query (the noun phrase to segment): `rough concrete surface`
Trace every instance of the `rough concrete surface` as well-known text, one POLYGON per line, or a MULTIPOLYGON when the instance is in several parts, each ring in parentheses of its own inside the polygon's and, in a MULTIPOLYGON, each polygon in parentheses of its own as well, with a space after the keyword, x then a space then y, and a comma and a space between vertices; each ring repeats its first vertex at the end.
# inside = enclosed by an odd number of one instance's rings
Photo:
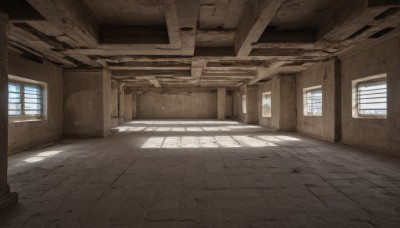
POLYGON ((168 91, 164 92, 154 91, 144 91, 137 94, 137 117, 141 119, 149 119, 153 118, 160 119, 164 118, 179 119, 217 119, 217 105, 218 101, 217 96, 217 91, 213 90, 208 91, 168 91))
POLYGON ((63 117, 64 113, 63 108, 63 70, 53 64, 46 62, 41 64, 24 58, 12 52, 9 52, 9 65, 8 69, 10 74, 15 76, 42 82, 47 84, 47 98, 44 104, 46 108, 45 119, 37 121, 30 121, 10 122, 8 127, 9 133, 9 154, 17 153, 30 148, 52 142, 61 139, 63 134, 63 117))
POLYGON ((0 219, 0 226, 15 227, 209 227, 398 227, 400 223, 400 159, 392 156, 375 154, 365 150, 316 140, 293 133, 273 133, 262 127, 242 124, 234 121, 194 120, 179 121, 175 120, 142 120, 125 123, 118 128, 120 132, 105 139, 67 140, 53 146, 10 156, 9 180, 13 190, 21 194, 20 206, 11 209, 0 219))
POLYGON ((400 156, 400 79, 399 81, 400 70, 399 66, 400 60, 400 56, 398 52, 400 49, 400 37, 388 40, 372 47, 369 47, 354 53, 341 57, 342 67, 342 127, 342 141, 347 144, 359 146, 397 155, 400 156), (388 101, 388 115, 386 119, 376 119, 352 118, 352 80, 384 73, 387 73, 388 101))
POLYGON ((335 137, 335 98, 335 75, 335 62, 333 60, 316 65, 296 77, 296 97, 297 101, 296 105, 297 109, 297 124, 296 131, 329 141, 334 141, 335 137), (303 88, 315 87, 313 86, 322 86, 323 100, 323 111, 322 116, 305 116, 303 110, 304 107, 303 102, 303 88))
MULTIPOLYGON (((105 109, 105 97, 108 94, 104 91, 105 77, 103 70, 86 71, 88 70, 79 71, 81 70, 72 70, 70 71, 65 71, 63 79, 64 83, 64 134, 67 136, 90 137, 103 137, 106 133, 105 124, 106 126, 106 119, 109 119, 109 109, 105 109), (106 116, 104 112, 107 112, 106 116)), ((111 82, 109 84, 111 87, 111 82)))

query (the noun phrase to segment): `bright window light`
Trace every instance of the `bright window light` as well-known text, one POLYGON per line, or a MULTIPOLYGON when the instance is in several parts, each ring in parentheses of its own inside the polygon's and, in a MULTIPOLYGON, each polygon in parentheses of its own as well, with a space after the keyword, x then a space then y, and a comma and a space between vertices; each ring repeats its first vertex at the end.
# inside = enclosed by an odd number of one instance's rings
POLYGON ((322 90, 322 86, 315 86, 317 87, 312 87, 303 89, 303 95, 304 111, 304 115, 307 116, 322 116, 323 95, 322 90))
POLYGON ((359 116, 374 116, 387 117, 387 83, 385 79, 383 80, 372 81, 360 82, 357 86, 357 109, 359 116))
POLYGON ((352 81, 352 118, 387 118, 387 74, 385 73, 383 74, 375 75, 362 78, 358 79, 352 81))
POLYGON ((271 92, 267 92, 269 93, 263 93, 262 96, 262 117, 271 117, 271 92))

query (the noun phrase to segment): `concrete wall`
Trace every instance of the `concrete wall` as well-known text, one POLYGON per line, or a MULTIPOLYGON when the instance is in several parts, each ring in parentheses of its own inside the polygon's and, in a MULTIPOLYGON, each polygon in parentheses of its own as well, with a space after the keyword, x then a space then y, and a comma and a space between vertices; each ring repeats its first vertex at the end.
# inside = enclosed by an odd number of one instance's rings
POLYGON ((237 100, 239 109, 239 120, 245 123, 250 124, 257 124, 258 122, 258 106, 257 108, 258 102, 258 97, 257 99, 258 92, 258 88, 255 86, 245 86, 245 85, 239 88, 239 96, 237 100), (243 114, 242 100, 242 96, 246 94, 246 108, 247 112, 243 114))
POLYGON ((342 143, 363 147, 393 154, 400 156, 400 57, 399 53, 400 47, 400 37, 392 39, 345 56, 341 57, 342 75, 342 132, 342 143), (387 73, 388 97, 388 115, 386 119, 376 119, 352 118, 352 80, 383 73, 387 73))
POLYGON ((114 127, 118 126, 118 84, 116 80, 112 80, 111 82, 111 86, 110 105, 110 123, 111 127, 114 127))
POLYGON ((137 92, 137 117, 140 119, 149 119, 153 118, 157 119, 161 118, 180 119, 217 119, 217 90, 207 91, 192 91, 176 90, 170 91, 159 89, 161 90, 159 90, 137 92))
POLYGON ((272 128, 272 123, 273 117, 274 119, 276 115, 272 115, 272 111, 275 110, 274 104, 275 106, 276 102, 276 100, 274 103, 274 98, 276 97, 275 93, 272 93, 272 82, 270 81, 262 83, 258 87, 258 102, 257 107, 258 105, 258 111, 259 125, 270 128, 272 128), (263 117, 262 114, 262 93, 266 93, 264 92, 271 92, 271 117, 263 117))
POLYGON ((130 121, 132 120, 132 116, 133 112, 132 107, 133 102, 132 101, 132 93, 125 93, 124 100, 125 105, 124 110, 125 114, 124 115, 125 121, 130 121))
POLYGON ((137 95, 134 91, 132 94, 132 119, 136 119, 137 117, 137 95))
POLYGON ((15 153, 61 139, 63 132, 63 74, 62 69, 50 63, 38 63, 24 58, 14 53, 9 52, 9 74, 20 77, 46 83, 47 85, 47 112, 46 119, 38 121, 10 122, 8 130, 9 130, 9 154, 15 153))
POLYGON ((110 109, 109 98, 111 94, 111 81, 109 72, 101 70, 69 70, 64 72, 64 133, 66 136, 89 137, 104 137, 110 133, 110 109))
POLYGON ((228 119, 232 119, 233 117, 233 92, 227 90, 226 93, 225 111, 225 118, 228 119))
POLYGON ((279 131, 296 131, 296 86, 295 77, 292 75, 277 75, 270 80, 259 85, 257 91, 257 99, 258 99, 256 108, 259 119, 259 123, 261 126, 268 127, 274 130, 279 131), (272 107, 271 112, 271 117, 262 117, 262 110, 261 105, 262 99, 261 97, 263 92, 271 92, 271 103, 272 107))
POLYGON ((335 141, 335 61, 331 60, 314 66, 308 70, 301 73, 296 77, 297 103, 297 131, 311 136, 330 141, 335 141), (303 89, 308 87, 321 86, 322 86, 323 105, 322 116, 305 116, 303 112, 303 89))

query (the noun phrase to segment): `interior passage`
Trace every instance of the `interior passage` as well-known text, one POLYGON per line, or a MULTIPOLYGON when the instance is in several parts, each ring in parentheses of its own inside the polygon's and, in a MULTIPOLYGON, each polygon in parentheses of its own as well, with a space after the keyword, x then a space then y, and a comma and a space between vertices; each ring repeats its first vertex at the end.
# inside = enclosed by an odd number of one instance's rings
POLYGON ((326 142, 293 133, 278 133, 256 125, 248 125, 233 121, 195 120, 142 120, 127 122, 113 129, 116 133, 105 139, 65 140, 49 146, 9 156, 9 182, 20 195, 20 205, 7 211, 0 221, 0 226, 15 227, 146 227, 395 227, 400 226, 400 158, 389 155, 378 154, 343 145, 326 142))

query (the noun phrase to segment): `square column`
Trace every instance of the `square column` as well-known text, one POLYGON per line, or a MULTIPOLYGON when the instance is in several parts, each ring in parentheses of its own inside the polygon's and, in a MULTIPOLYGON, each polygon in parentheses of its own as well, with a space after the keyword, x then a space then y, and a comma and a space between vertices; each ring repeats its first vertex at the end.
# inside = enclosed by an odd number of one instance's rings
POLYGON ((10 193, 10 188, 8 184, 7 176, 8 168, 8 123, 8 47, 7 49, 8 41, 8 16, 0 11, 0 211, 15 203, 17 203, 18 199, 18 195, 15 193, 10 193))

